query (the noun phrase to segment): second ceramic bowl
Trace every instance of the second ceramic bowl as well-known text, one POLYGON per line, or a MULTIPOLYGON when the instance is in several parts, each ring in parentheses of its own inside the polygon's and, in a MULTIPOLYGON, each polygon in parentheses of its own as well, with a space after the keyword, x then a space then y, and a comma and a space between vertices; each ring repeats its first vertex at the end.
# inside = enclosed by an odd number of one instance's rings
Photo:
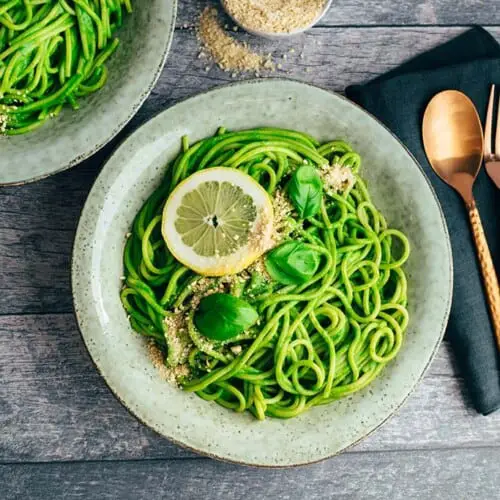
POLYGON ((57 118, 50 120, 39 129, 25 135, 8 137, 0 136, 0 185, 21 184, 37 180, 74 166, 97 151, 111 140, 132 118, 149 95, 161 73, 169 50, 175 26, 177 0, 133 0, 132 5, 134 10, 125 20, 117 35, 121 44, 107 63, 109 75, 106 85, 99 91, 79 101, 80 110, 65 109, 57 118))

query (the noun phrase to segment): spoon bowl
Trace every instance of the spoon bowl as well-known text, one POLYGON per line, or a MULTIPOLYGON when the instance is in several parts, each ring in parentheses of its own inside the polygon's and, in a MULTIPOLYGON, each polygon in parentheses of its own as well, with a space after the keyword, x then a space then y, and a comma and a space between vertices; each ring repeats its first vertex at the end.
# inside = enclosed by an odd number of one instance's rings
POLYGON ((432 167, 442 180, 458 191, 468 205, 473 202, 472 186, 481 168, 483 157, 483 128, 477 111, 471 100, 463 93, 451 89, 438 94, 430 101, 424 115, 423 126, 423 138, 425 150, 432 167))

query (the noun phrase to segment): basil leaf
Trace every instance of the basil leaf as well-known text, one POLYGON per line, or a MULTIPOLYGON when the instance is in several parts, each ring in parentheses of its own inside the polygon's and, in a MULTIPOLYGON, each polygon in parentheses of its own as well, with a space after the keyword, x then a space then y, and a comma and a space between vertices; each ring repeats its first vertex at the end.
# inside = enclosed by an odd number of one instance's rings
POLYGON ((205 336, 211 339, 221 341, 230 339, 242 333, 256 323, 259 317, 258 312, 247 302, 241 299, 228 294, 216 293, 203 298, 200 302, 199 306, 194 316, 194 322, 198 330, 205 336))
POLYGON ((300 166, 294 173, 288 187, 288 193, 290 198, 302 219, 308 218, 317 214, 320 210, 323 193, 323 183, 316 168, 312 166, 300 166))
POLYGON ((290 285, 303 284, 314 276, 318 269, 320 262, 320 257, 318 252, 305 243, 294 241, 290 241, 285 243, 268 253, 265 260, 266 269, 272 278, 279 283, 286 285, 290 285))

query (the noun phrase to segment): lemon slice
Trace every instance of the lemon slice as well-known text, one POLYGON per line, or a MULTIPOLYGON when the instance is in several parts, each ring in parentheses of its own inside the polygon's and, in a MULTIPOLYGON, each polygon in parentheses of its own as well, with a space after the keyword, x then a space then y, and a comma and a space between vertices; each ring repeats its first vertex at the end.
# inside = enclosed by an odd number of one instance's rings
POLYGON ((207 276, 221 276, 239 273, 261 256, 271 246, 274 214, 271 199, 261 185, 248 175, 235 169, 219 167, 202 170, 192 175, 178 185, 170 195, 164 208, 162 224, 162 234, 169 249, 176 259, 199 274, 207 276))

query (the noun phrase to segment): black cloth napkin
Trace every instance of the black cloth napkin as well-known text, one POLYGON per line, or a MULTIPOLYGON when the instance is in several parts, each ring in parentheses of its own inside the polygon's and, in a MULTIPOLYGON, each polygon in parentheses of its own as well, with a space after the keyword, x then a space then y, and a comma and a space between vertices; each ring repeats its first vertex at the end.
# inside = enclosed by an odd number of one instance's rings
MULTIPOLYGON (((384 75, 364 85, 350 86, 346 91, 347 96, 377 117, 392 130, 417 158, 433 185, 444 211, 451 239, 454 262, 454 284, 452 308, 447 333, 476 409, 486 415, 500 408, 500 356, 497 349, 472 238, 467 214, 462 201, 457 194, 434 174, 426 158, 421 137, 421 125, 424 111, 431 98, 438 92, 448 89, 461 90, 474 101, 484 124, 490 87, 492 83, 500 84, 500 46, 490 34, 481 28, 474 28, 447 43, 421 55, 384 75)), ((474 187, 474 192, 496 269, 500 274, 500 192, 482 169, 474 187)))

